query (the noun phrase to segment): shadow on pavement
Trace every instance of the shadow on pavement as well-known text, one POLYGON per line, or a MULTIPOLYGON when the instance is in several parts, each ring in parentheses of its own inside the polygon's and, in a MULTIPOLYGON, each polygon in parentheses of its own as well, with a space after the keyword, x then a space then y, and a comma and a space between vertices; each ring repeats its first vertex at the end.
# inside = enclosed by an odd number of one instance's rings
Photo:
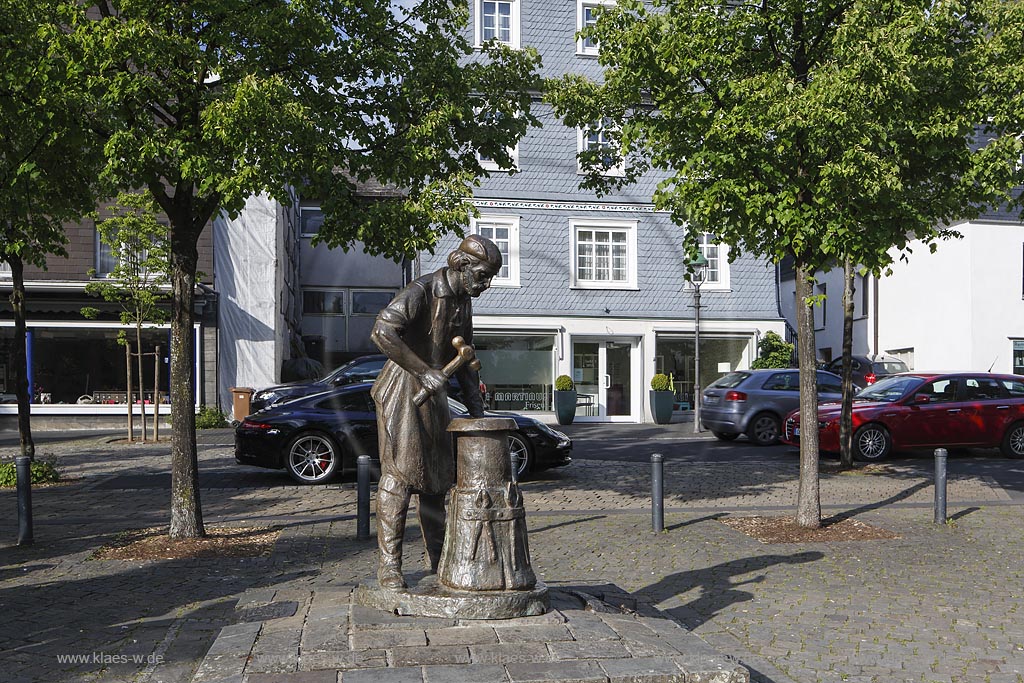
POLYGON ((666 602, 662 609, 691 630, 696 628, 730 605, 751 600, 753 594, 736 588, 743 585, 762 582, 766 578, 764 572, 746 579, 744 575, 756 572, 762 572, 770 567, 783 564, 798 564, 817 561, 824 558, 824 553, 817 551, 807 551, 790 555, 774 554, 756 556, 729 561, 705 568, 671 574, 656 582, 638 590, 635 594, 649 597, 656 606, 666 602), (683 605, 680 596, 692 590, 699 590, 699 596, 683 605))

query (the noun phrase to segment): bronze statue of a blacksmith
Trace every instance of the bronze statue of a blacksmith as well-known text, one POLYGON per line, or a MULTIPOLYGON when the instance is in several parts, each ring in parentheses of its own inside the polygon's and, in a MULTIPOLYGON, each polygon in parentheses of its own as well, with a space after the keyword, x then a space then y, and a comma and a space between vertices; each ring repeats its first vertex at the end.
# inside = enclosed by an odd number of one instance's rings
POLYGON ((377 407, 381 471, 377 501, 377 521, 379 552, 378 579, 381 588, 404 588, 406 584, 402 574, 402 546, 411 494, 418 494, 419 519, 431 572, 437 572, 445 536, 445 495, 454 483, 454 460, 447 428, 451 420, 447 397, 448 372, 453 372, 462 389, 462 398, 473 417, 483 417, 483 400, 479 386, 479 363, 465 362, 470 356, 462 350, 472 344, 472 299, 484 292, 502 266, 501 253, 492 241, 477 235, 469 235, 448 257, 447 266, 417 279, 404 288, 378 316, 372 334, 373 341, 389 358, 371 391, 377 407))

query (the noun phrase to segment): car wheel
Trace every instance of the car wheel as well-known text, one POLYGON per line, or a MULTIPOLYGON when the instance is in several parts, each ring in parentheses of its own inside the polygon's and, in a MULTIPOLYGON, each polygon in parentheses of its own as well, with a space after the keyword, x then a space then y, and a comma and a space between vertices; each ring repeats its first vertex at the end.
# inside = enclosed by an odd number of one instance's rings
POLYGON ((517 432, 509 433, 509 438, 510 458, 514 456, 518 457, 518 465, 517 478, 529 473, 533 466, 533 459, 528 440, 517 432))
POLYGON ((1014 424, 1008 429, 1003 438, 1001 445, 1001 449, 1004 455, 1009 458, 1016 459, 1024 457, 1024 422, 1019 422, 1014 424))
POLYGON ((718 439, 724 441, 732 441, 738 438, 739 434, 735 433, 728 433, 724 432, 712 431, 712 434, 718 439))
POLYGON ((856 431, 853 437, 853 445, 854 457, 860 461, 873 462, 882 460, 888 457, 891 449, 891 438, 886 429, 878 424, 869 424, 861 427, 856 431))
POLYGON ((768 446, 777 443, 780 434, 781 422, 779 418, 773 414, 765 412, 755 415, 748 426, 747 433, 748 438, 759 446, 768 446))
POLYGON ((286 469, 289 475, 300 484, 320 484, 328 482, 341 470, 341 451, 331 438, 322 434, 306 432, 297 436, 290 441, 286 456, 286 469))

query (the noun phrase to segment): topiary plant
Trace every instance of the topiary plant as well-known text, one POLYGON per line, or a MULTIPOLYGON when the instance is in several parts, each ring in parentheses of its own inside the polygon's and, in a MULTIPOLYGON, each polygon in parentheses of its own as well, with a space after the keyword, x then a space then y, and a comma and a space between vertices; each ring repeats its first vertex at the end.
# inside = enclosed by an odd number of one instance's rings
POLYGON ((655 391, 674 391, 672 379, 668 375, 661 373, 657 373, 652 377, 651 384, 651 389, 655 391))
POLYGON ((567 375, 559 375, 555 381, 555 390, 560 391, 570 391, 574 390, 575 386, 571 377, 567 375))

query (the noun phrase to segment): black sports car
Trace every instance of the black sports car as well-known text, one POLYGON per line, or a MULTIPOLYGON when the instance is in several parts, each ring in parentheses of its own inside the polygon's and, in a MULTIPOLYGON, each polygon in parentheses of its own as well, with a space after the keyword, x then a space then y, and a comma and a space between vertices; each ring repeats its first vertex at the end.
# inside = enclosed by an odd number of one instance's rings
POLYGON ((332 388, 374 379, 381 371, 388 358, 382 354, 375 354, 360 357, 342 365, 318 380, 297 381, 269 387, 257 391, 253 394, 250 407, 252 413, 288 400, 326 391, 332 388))
MULTIPOLYGON (((282 402, 296 398, 326 391, 333 388, 375 379, 380 373, 388 357, 379 353, 359 357, 337 368, 327 375, 317 380, 297 381, 269 387, 256 391, 252 397, 250 407, 251 414, 282 402)), ((456 379, 452 378, 449 383, 448 390, 449 396, 457 400, 461 399, 461 387, 456 379)), ((486 394, 486 386, 481 382, 481 392, 486 394)))
MULTIPOLYGON (((247 417, 237 427, 235 433, 235 460, 241 464, 286 470, 293 479, 302 484, 327 483, 342 473, 355 470, 357 456, 367 454, 377 465, 378 451, 376 411, 370 392, 373 382, 361 382, 284 402, 247 417)), ((535 419, 513 413, 487 411, 486 416, 514 418, 518 429, 509 436, 511 452, 519 457, 519 473, 570 464, 571 438, 535 419)), ((469 417, 466 407, 453 399, 449 399, 453 417, 469 417)))

